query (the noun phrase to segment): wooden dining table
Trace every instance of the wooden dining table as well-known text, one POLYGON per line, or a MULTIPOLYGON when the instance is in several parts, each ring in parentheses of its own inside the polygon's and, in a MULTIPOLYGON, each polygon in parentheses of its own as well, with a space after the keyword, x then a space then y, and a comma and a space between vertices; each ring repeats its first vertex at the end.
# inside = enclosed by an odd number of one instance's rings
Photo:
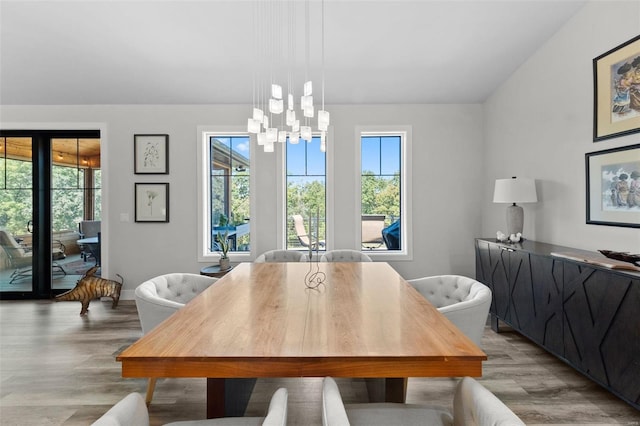
POLYGON ((404 402, 408 377, 480 377, 486 354, 470 340, 400 276, 389 264, 382 262, 312 263, 242 263, 116 357, 122 364, 122 377, 196 377, 207 378, 207 418, 228 416, 229 379, 277 377, 325 377, 379 378, 386 387, 381 391, 387 401, 404 402), (313 281, 314 288, 309 288, 305 279, 311 275, 324 278, 313 281))

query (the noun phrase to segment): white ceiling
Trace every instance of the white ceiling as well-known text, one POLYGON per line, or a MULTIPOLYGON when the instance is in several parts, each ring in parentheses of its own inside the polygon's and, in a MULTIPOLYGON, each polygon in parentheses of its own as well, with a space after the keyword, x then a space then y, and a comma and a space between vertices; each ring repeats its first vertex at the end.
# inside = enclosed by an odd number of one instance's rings
MULTIPOLYGON (((252 82, 256 59, 253 23, 254 2, 243 0, 198 0, 60 1, 0 0, 0 105, 128 104, 248 104, 252 102, 252 82)), ((479 103, 485 99, 584 5, 585 0, 468 0, 412 0, 325 0, 325 97, 328 104, 428 103, 479 103)), ((320 0, 309 0, 312 19, 310 62, 317 88, 320 67, 320 0)), ((296 26, 297 39, 304 46, 303 19, 296 26)), ((302 63, 298 71, 304 73, 304 52, 296 58, 302 63)), ((296 7, 301 15, 305 4, 298 0, 296 7)))

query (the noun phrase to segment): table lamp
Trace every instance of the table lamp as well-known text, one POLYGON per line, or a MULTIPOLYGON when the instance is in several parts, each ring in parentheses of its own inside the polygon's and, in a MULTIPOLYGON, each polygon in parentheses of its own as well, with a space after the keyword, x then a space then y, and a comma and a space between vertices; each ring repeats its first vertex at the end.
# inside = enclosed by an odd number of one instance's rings
POLYGON ((510 179, 496 179, 494 191, 493 203, 513 203, 507 209, 506 215, 507 223, 507 236, 518 233, 522 233, 524 220, 523 208, 515 203, 532 203, 537 202, 537 196, 535 184, 535 180, 527 178, 516 178, 515 176, 510 179))

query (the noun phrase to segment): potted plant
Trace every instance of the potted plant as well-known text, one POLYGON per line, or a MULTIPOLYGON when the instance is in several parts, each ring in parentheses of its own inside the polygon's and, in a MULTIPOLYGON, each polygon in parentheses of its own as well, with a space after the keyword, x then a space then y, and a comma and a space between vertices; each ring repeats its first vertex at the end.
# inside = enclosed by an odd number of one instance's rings
POLYGON ((221 254, 219 262, 220 267, 220 271, 227 271, 230 267, 230 260, 228 256, 228 252, 230 245, 229 239, 228 237, 229 231, 227 230, 223 233, 219 231, 217 235, 218 245, 219 250, 221 254))

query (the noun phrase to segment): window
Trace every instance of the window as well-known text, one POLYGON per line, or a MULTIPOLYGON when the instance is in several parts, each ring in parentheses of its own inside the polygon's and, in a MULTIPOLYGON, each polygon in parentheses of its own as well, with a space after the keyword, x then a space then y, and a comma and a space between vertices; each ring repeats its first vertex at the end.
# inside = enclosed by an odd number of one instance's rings
POLYGON ((199 259, 204 260, 213 256, 218 250, 217 238, 219 233, 228 233, 230 242, 230 253, 249 253, 251 246, 250 220, 251 208, 250 198, 251 174, 250 147, 251 143, 250 136, 246 134, 231 132, 215 132, 203 130, 201 134, 201 148, 199 152, 202 166, 199 170, 201 199, 203 203, 198 210, 204 235, 200 236, 199 244, 201 248, 199 259))
POLYGON ((315 243, 319 242, 321 251, 324 247, 326 236, 326 158, 325 153, 320 151, 320 137, 313 137, 309 143, 302 140, 297 144, 286 143, 286 249, 303 249, 308 250, 310 245, 315 249, 315 243))
POLYGON ((410 229, 410 196, 409 183, 410 159, 408 142, 410 130, 400 130, 370 131, 360 130, 360 166, 359 174, 360 188, 359 207, 361 226, 358 245, 372 257, 383 256, 410 256, 407 228, 410 229))

